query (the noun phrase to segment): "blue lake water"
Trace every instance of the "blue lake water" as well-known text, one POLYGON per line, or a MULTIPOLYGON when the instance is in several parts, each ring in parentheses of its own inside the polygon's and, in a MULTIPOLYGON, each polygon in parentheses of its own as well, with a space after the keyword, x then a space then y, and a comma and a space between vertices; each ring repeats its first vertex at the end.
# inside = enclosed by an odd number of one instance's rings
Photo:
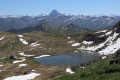
POLYGON ((41 63, 48 65, 82 65, 80 64, 85 63, 91 61, 95 61, 101 59, 98 57, 100 57, 97 53, 85 52, 73 52, 68 55, 62 55, 52 56, 40 58, 35 58, 34 60, 41 63))

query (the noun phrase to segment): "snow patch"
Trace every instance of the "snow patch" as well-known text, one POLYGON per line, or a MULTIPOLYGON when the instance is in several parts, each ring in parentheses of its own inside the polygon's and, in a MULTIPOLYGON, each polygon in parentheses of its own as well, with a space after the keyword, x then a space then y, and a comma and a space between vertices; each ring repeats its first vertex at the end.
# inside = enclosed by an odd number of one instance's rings
POLYGON ((0 65, 1 68, 3 65, 0 65))
POLYGON ((101 30, 103 31, 94 32, 97 33, 106 32, 108 30, 101 30))
POLYGON ((33 58, 38 58, 47 57, 51 55, 40 55, 42 56, 35 57, 33 58))
POLYGON ((68 41, 68 43, 73 43, 75 41, 68 41))
POLYGON ((111 31, 108 32, 104 35, 110 35, 112 33, 112 29, 111 31))
POLYGON ((37 73, 31 73, 26 75, 15 76, 9 77, 3 80, 29 80, 33 79, 41 74, 37 73))
POLYGON ((0 41, 4 39, 6 37, 4 36, 0 38, 0 41))
POLYGON ((85 69, 84 65, 82 68, 83 69, 85 69))
POLYGON ((107 56, 103 56, 102 59, 108 58, 107 57, 107 56))
POLYGON ((71 37, 68 37, 69 40, 71 37))
POLYGON ((19 64, 19 67, 22 67, 28 65, 26 64, 19 64))
POLYGON ((27 41, 21 38, 19 39, 23 44, 27 45, 29 43, 27 41))
POLYGON ((67 73, 74 74, 76 72, 74 72, 68 67, 66 70, 67 73))
POLYGON ((34 47, 41 45, 37 43, 39 42, 34 42, 36 43, 31 43, 31 45, 29 46, 34 47))
POLYGON ((106 35, 102 35, 99 37, 104 37, 106 35))
POLYGON ((19 38, 20 36, 20 38, 24 36, 22 35, 18 35, 19 38))
POLYGON ((79 46, 81 44, 79 43, 76 43, 72 44, 72 46, 79 46))
POLYGON ((86 45, 88 44, 88 45, 93 43, 93 41, 83 41, 82 43, 86 45))
POLYGON ((7 57, 3 57, 0 59, 5 59, 7 57))
POLYGON ((22 62, 23 62, 27 59, 23 58, 20 58, 23 60, 18 60, 13 62, 13 64, 19 63, 22 62))
POLYGON ((23 53, 25 52, 20 52, 22 53, 17 53, 22 56, 28 57, 35 56, 33 55, 27 55, 23 53))
POLYGON ((19 68, 26 66, 28 64, 19 64, 19 65, 18 69, 19 68))

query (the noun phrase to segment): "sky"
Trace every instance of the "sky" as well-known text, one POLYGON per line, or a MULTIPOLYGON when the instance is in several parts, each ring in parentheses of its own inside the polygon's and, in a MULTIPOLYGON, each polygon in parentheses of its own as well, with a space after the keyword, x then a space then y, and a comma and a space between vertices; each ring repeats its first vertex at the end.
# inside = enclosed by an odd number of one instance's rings
POLYGON ((58 12, 63 13, 68 13, 74 15, 109 15, 111 14, 120 15, 120 0, 0 0, 0 15, 29 15, 34 16, 32 15, 48 14, 54 9, 56 9, 58 12))

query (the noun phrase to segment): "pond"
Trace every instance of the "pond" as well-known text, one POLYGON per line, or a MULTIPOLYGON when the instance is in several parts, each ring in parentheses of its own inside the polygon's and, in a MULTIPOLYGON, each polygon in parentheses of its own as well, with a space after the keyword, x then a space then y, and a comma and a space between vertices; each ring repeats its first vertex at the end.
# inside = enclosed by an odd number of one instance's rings
POLYGON ((95 61, 100 59, 100 58, 99 54, 91 52, 71 52, 73 53, 69 53, 69 55, 62 55, 52 56, 40 58, 35 58, 34 60, 38 62, 42 63, 46 65, 81 65, 82 63, 86 63, 90 61, 95 61))

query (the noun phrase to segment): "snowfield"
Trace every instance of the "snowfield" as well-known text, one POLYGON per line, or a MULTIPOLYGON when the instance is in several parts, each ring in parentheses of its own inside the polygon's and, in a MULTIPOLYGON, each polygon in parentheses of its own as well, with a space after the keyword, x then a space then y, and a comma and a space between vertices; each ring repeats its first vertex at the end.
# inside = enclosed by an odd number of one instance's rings
POLYGON ((118 38, 118 40, 113 43, 112 43, 104 49, 98 52, 101 54, 107 55, 110 54, 114 54, 119 48, 120 50, 120 38, 118 38))
MULTIPOLYGON (((106 49, 103 49, 100 51, 97 52, 100 53, 102 55, 106 55, 113 54, 120 48, 119 43, 120 45, 120 38, 118 38, 114 43, 114 41, 119 34, 120 33, 116 33, 116 32, 112 35, 114 36, 109 36, 106 40, 105 42, 98 44, 99 45, 84 47, 86 46, 82 46, 78 49, 81 50, 81 49, 84 50, 91 51, 95 51, 99 49, 100 48, 104 47, 105 45, 108 46, 104 48, 106 49)), ((112 33, 112 32, 111 30, 108 34, 107 32, 107 35, 112 33)))
POLYGON ((68 67, 66 70, 67 73, 74 74, 76 72, 74 72, 68 67))
POLYGON ((37 73, 29 73, 31 74, 17 76, 9 77, 3 80, 29 80, 33 79, 41 74, 37 73))

